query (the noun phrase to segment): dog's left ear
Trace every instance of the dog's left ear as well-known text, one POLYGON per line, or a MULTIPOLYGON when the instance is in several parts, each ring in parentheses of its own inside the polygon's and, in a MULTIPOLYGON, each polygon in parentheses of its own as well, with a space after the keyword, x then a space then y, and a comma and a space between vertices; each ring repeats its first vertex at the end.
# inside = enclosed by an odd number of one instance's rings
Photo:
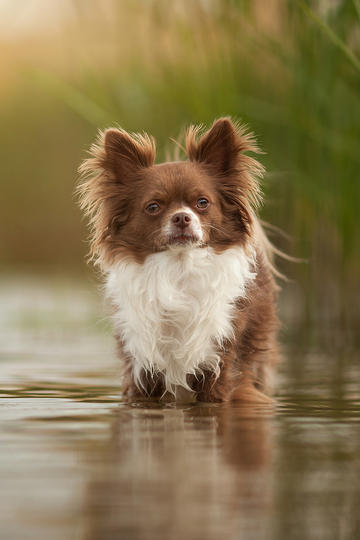
POLYGON ((255 159, 245 153, 249 151, 256 153, 260 152, 252 134, 247 132, 246 127, 233 122, 228 118, 221 118, 216 120, 210 129, 198 139, 199 128, 193 126, 188 130, 186 138, 186 150, 190 161, 196 162, 205 167, 207 171, 215 180, 219 195, 220 195, 224 211, 232 221, 235 229, 250 235, 253 210, 261 201, 261 192, 258 179, 263 176, 264 167, 255 159))
POLYGON ((239 152, 241 152, 241 142, 237 136, 236 129, 229 118, 220 118, 214 122, 212 127, 197 141, 196 136, 198 129, 195 127, 191 127, 188 132, 186 140, 186 147, 188 156, 190 160, 204 163, 208 165, 217 173, 223 175, 228 173, 236 167, 239 152))
POLYGON ((186 150, 190 161, 197 162, 206 166, 209 172, 220 179, 220 185, 222 189, 231 189, 235 193, 239 188, 242 197, 247 197, 251 203, 256 206, 260 199, 260 191, 258 179, 263 176, 264 168, 256 159, 246 154, 247 152, 260 153, 254 136, 248 132, 246 126, 232 122, 230 118, 224 117, 215 121, 210 129, 198 138, 199 128, 195 126, 190 127, 186 136, 186 150))
POLYGON ((186 150, 190 161, 195 161, 206 164, 213 172, 222 176, 228 175, 234 172, 240 172, 245 171, 254 173, 257 176, 262 176, 263 168, 255 159, 244 154, 247 152, 261 153, 258 147, 254 136, 248 132, 246 127, 237 123, 232 122, 230 118, 224 117, 215 121, 210 129, 199 138, 197 136, 200 130, 199 127, 191 126, 188 131, 186 137, 186 150))

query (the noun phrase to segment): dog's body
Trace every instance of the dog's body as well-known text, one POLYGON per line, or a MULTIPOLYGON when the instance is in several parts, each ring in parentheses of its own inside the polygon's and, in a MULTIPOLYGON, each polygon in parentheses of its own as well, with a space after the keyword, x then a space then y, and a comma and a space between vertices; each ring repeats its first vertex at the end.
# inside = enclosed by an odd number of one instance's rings
POLYGON ((253 139, 228 119, 220 119, 198 141, 194 128, 189 130, 186 142, 189 161, 166 163, 154 166, 155 152, 154 142, 148 136, 132 136, 121 130, 108 130, 92 150, 94 157, 84 163, 83 170, 91 177, 80 186, 83 207, 91 215, 93 231, 92 250, 106 276, 107 295, 113 307, 115 333, 125 370, 124 393, 130 396, 151 396, 157 398, 172 394, 178 396, 184 388, 201 401, 223 401, 231 399, 265 400, 271 371, 276 359, 276 341, 275 284, 265 236, 253 209, 259 196, 257 177, 262 174, 262 167, 244 151, 258 151, 253 139))

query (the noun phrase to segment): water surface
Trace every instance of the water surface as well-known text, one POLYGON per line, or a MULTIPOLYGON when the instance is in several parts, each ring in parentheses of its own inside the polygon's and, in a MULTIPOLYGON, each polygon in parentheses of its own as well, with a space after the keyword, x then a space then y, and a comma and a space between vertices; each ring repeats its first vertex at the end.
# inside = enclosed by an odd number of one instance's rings
POLYGON ((118 367, 108 330, 100 325, 95 316, 98 306, 86 287, 47 285, 23 287, 19 296, 8 283, 2 291, 3 306, 7 306, 1 338, 0 431, 0 508, 1 540, 63 540, 152 539, 156 540, 283 539, 360 539, 360 370, 356 355, 327 355, 300 351, 295 345, 290 347, 280 370, 276 406, 247 407, 243 404, 192 404, 126 403, 122 401, 118 367))

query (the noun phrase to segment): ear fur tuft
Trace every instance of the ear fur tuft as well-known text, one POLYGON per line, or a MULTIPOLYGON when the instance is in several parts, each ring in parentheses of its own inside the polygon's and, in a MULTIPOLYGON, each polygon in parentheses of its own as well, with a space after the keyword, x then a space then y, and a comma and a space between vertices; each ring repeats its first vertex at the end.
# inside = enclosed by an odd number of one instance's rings
POLYGON ((203 162, 214 167, 220 173, 225 173, 233 167, 233 160, 236 156, 237 152, 235 131, 231 121, 227 118, 221 118, 214 122, 212 127, 200 138, 198 142, 190 137, 187 140, 187 147, 189 160, 203 162))
POLYGON ((133 169, 152 166, 154 164, 156 151, 154 139, 146 134, 129 134, 124 130, 111 128, 105 131, 104 138, 104 144, 106 159, 105 168, 111 171, 116 175, 121 177, 122 172, 126 173, 126 169, 133 169))
POLYGON ((247 131, 247 126, 233 121, 226 116, 215 121, 208 131, 201 136, 202 126, 190 126, 186 135, 186 150, 189 160, 198 162, 206 166, 219 180, 224 187, 228 184, 233 184, 250 202, 255 207, 261 203, 261 192, 258 180, 264 175, 264 168, 257 160, 245 154, 248 152, 261 153, 253 134, 247 131))
POLYGON ((129 189, 133 189, 136 181, 136 171, 142 168, 149 167, 154 164, 156 152, 155 142, 153 138, 146 134, 130 134, 121 129, 110 128, 104 132, 99 131, 97 139, 90 149, 90 158, 84 160, 79 169, 81 180, 76 192, 79 197, 80 207, 89 218, 91 231, 90 242, 90 258, 101 262, 102 256, 102 246, 105 239, 110 239, 112 232, 126 222, 128 214, 128 206, 127 202, 129 189))

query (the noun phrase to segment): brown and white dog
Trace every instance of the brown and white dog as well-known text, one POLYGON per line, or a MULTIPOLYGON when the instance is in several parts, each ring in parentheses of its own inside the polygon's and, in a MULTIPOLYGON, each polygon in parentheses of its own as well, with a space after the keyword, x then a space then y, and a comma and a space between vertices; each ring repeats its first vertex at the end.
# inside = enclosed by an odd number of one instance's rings
POLYGON ((259 179, 263 173, 263 167, 246 152, 259 152, 254 137, 228 118, 221 118, 204 134, 200 136, 198 128, 190 127, 186 136, 186 151, 188 160, 155 164, 155 141, 147 135, 131 134, 119 129, 107 129, 91 149, 91 158, 82 163, 81 172, 85 177, 79 187, 82 208, 89 217, 92 231, 91 252, 105 275, 107 295, 112 305, 115 334, 125 371, 124 392, 131 398, 145 396, 159 398, 172 395, 178 397, 187 391, 200 401, 223 401, 237 399, 266 402, 270 377, 277 357, 276 334, 276 288, 268 242, 254 211, 260 199, 259 179))

